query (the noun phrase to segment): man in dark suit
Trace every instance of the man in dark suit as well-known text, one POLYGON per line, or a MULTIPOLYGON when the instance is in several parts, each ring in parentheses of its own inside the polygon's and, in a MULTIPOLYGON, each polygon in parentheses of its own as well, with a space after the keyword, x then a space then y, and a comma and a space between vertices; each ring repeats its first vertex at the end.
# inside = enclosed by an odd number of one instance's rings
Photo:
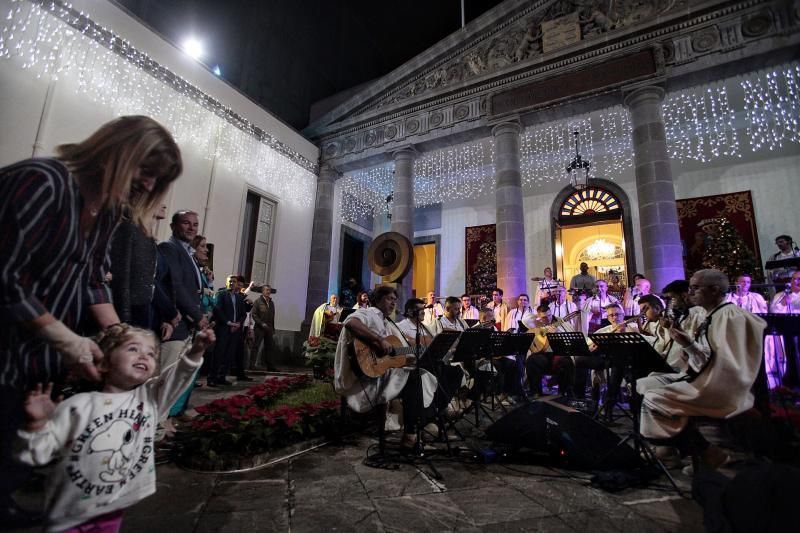
POLYGON ((252 308, 251 315, 253 325, 254 339, 250 362, 251 368, 261 364, 271 371, 276 369, 269 359, 269 353, 271 349, 275 327, 275 305, 271 297, 272 288, 268 285, 262 286, 262 296, 255 301, 252 308))
POLYGON ((199 268, 193 258, 193 250, 190 243, 197 234, 199 223, 198 216, 195 212, 185 210, 174 213, 171 224, 172 236, 157 246, 166 267, 157 278, 159 289, 169 297, 181 316, 181 320, 175 327, 171 337, 161 345, 160 366, 162 370, 176 361, 189 339, 191 331, 205 328, 208 324, 207 318, 203 316, 200 297, 201 281, 199 268))
POLYGON ((248 312, 244 297, 241 293, 242 286, 237 276, 228 276, 227 283, 227 289, 219 292, 216 305, 213 311, 217 341, 214 348, 212 360, 207 381, 207 386, 219 386, 232 385, 225 378, 237 355, 237 350, 241 349, 243 344, 243 325, 248 312))

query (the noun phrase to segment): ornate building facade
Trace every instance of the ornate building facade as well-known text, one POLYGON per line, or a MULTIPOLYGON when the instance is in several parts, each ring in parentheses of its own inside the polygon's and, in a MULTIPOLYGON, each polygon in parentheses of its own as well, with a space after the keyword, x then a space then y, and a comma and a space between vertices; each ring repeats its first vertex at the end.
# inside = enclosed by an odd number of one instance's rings
POLYGON ((603 275, 644 271, 656 289, 683 276, 688 244, 681 234, 677 198, 752 190, 756 214, 756 245, 768 250, 773 235, 798 229, 797 210, 786 210, 780 196, 800 197, 792 172, 798 158, 797 99, 800 32, 800 1, 580 0, 508 0, 330 110, 303 132, 321 148, 321 163, 316 200, 307 309, 312 309, 339 287, 344 236, 357 237, 366 244, 377 234, 390 228, 419 243, 432 242, 437 245, 436 293, 460 294, 469 260, 464 249, 463 228, 480 223, 495 223, 497 282, 510 296, 535 289, 529 278, 554 265, 560 277, 572 275, 574 258, 607 252, 603 275), (618 224, 593 242, 589 231, 579 247, 565 252, 566 228, 595 226, 618 224), (590 172, 564 170, 578 151, 593 164, 590 172), (776 202, 790 216, 782 220, 772 212, 776 202), (574 197, 585 186, 598 198, 574 197), (580 136, 581 147, 572 145, 573 135, 580 136))

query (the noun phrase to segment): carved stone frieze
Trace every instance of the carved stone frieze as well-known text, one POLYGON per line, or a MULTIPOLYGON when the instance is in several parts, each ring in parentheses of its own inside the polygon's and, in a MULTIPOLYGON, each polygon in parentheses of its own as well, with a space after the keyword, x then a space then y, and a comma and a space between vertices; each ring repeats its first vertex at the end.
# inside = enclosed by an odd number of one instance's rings
MULTIPOLYGON (((781 35, 792 35, 800 32, 800 0, 747 0, 735 2, 707 1, 698 11, 689 10, 685 0, 663 0, 633 1, 556 0, 551 2, 533 1, 530 9, 517 12, 508 19, 499 19, 495 33, 476 35, 465 48, 454 48, 441 63, 404 75, 392 86, 400 89, 381 94, 376 91, 344 111, 313 136, 320 145, 323 160, 346 162, 374 159, 383 150, 407 142, 426 142, 442 135, 461 134, 485 123, 485 119, 495 114, 499 96, 549 81, 564 84, 567 75, 602 65, 628 55, 621 52, 630 46, 633 51, 652 50, 656 73, 670 75, 667 66, 685 65, 705 56, 742 48, 781 35), (568 24, 575 24, 575 12, 585 46, 569 45, 569 53, 550 55, 542 53, 542 21, 566 17, 568 24), (484 76, 505 69, 507 74, 484 76), (465 80, 479 77, 474 82, 464 84, 465 80), (530 65, 514 67, 529 60, 530 65), (410 98, 424 93, 426 98, 410 98), (597 38, 602 44, 590 43, 597 38)), ((539 90, 536 102, 511 103, 498 107, 502 113, 548 105, 548 93, 539 90)), ((723 61, 731 61, 742 55, 738 52, 723 61)), ((682 73, 694 71, 692 67, 680 69, 682 73)))
POLYGON ((619 0, 611 3, 606 0, 561 0, 553 2, 542 11, 523 17, 505 26, 495 34, 468 48, 457 57, 434 67, 374 103, 371 107, 377 108, 396 103, 466 81, 472 78, 504 69, 514 64, 534 59, 542 54, 542 23, 576 14, 580 27, 581 40, 585 41, 599 38, 606 34, 649 21, 657 17, 686 8, 688 0, 619 0))

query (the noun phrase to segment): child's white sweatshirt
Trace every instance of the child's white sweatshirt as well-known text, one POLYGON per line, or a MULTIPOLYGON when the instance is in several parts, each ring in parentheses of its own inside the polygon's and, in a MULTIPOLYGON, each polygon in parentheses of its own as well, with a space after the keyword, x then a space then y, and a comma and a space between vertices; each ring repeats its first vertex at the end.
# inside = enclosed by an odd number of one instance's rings
POLYGON ((155 492, 154 437, 158 419, 167 414, 171 406, 191 382, 194 373, 202 362, 181 357, 176 363, 164 369, 160 375, 131 391, 122 393, 80 393, 61 402, 44 428, 36 432, 18 431, 17 458, 30 465, 41 466, 58 459, 46 484, 47 531, 60 531, 82 523, 96 516, 128 507, 155 492))

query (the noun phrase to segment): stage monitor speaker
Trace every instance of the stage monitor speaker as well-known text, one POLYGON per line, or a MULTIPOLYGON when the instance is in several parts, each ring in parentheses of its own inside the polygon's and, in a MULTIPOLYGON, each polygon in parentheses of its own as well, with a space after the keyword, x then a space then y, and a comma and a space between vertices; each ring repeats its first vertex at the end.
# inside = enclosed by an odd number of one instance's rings
POLYGON ((524 448, 546 452, 576 467, 595 470, 630 469, 640 467, 643 463, 635 450, 627 444, 619 445, 621 440, 615 433, 579 411, 555 401, 551 398, 532 402, 521 406, 513 410, 489 427, 486 432, 489 439, 498 444, 504 444, 516 449, 524 448))

